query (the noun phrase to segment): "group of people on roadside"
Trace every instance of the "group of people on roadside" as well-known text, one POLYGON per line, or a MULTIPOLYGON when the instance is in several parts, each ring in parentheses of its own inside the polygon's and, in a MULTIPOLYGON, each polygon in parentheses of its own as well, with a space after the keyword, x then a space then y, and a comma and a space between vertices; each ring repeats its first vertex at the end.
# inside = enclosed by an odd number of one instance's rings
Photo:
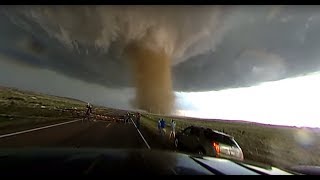
MULTIPOLYGON (((164 119, 163 118, 160 118, 159 122, 158 120, 158 129, 159 133, 161 136, 165 136, 166 134, 166 123, 164 119)), ((170 132, 169 139, 175 138, 175 134, 176 122, 172 119, 170 123, 170 132)))
MULTIPOLYGON (((136 127, 139 129, 140 129, 140 123, 141 115, 138 111, 138 113, 129 113, 129 112, 124 116, 124 120, 125 124, 130 122, 130 120, 135 120, 136 127)), ((92 106, 90 103, 87 103, 86 108, 85 114, 82 120, 82 121, 86 120, 89 121, 91 120, 90 116, 91 117, 93 107, 92 106)))
MULTIPOLYGON (((140 129, 140 122, 141 114, 139 113, 132 114, 128 112, 124 117, 124 122, 125 124, 131 122, 129 121, 135 119, 135 122, 137 129, 140 129)), ((159 133, 161 136, 165 136, 166 134, 166 123, 164 119, 163 118, 160 118, 159 122, 158 120, 158 127, 159 133)), ((170 132, 169 139, 175 138, 175 134, 176 122, 172 119, 170 123, 170 132)), ((90 120, 90 116, 92 112, 92 105, 89 103, 87 103, 86 107, 86 111, 85 116, 83 120, 87 119, 88 121, 90 120)))
POLYGON ((135 120, 136 127, 139 129, 140 129, 140 124, 141 114, 139 113, 132 114, 128 112, 125 116, 124 119, 125 124, 130 122, 130 120, 135 120))
POLYGON ((129 123, 132 117, 131 116, 129 112, 125 115, 124 116, 124 122, 125 124, 129 123))

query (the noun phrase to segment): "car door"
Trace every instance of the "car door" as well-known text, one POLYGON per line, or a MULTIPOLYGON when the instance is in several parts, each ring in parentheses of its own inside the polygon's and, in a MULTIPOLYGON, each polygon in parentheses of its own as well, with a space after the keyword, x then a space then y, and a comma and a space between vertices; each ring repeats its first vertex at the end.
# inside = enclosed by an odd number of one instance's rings
POLYGON ((200 128, 194 127, 191 130, 190 135, 188 139, 189 149, 194 152, 198 150, 198 149, 201 145, 200 144, 200 128))
POLYGON ((179 140, 181 145, 186 148, 190 147, 188 145, 189 140, 188 140, 190 135, 191 129, 191 127, 186 128, 183 132, 182 130, 182 132, 179 140))

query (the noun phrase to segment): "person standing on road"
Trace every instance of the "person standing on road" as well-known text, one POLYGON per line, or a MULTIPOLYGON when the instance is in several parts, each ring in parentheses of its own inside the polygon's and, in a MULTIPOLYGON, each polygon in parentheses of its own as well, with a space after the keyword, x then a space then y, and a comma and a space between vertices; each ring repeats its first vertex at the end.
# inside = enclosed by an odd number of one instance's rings
POLYGON ((162 135, 161 124, 161 119, 159 119, 158 122, 158 131, 160 135, 162 135))
POLYGON ((127 120, 126 118, 127 123, 130 123, 130 121, 132 118, 130 113, 127 114, 127 120))
POLYGON ((166 133, 166 128, 165 130, 166 125, 165 121, 162 117, 161 122, 161 131, 164 136, 166 133))
POLYGON ((140 122, 141 114, 139 113, 137 113, 136 117, 137 129, 141 130, 140 129, 140 122))
POLYGON ((87 102, 86 108, 87 108, 84 119, 87 119, 89 122, 90 118, 90 114, 92 113, 92 107, 89 102, 88 104, 87 102))
POLYGON ((171 123, 171 130, 169 138, 169 141, 171 138, 175 139, 175 131, 176 123, 172 118, 171 123))
POLYGON ((129 117, 130 119, 129 114, 128 112, 125 116, 124 120, 126 125, 128 122, 129 124, 129 117))

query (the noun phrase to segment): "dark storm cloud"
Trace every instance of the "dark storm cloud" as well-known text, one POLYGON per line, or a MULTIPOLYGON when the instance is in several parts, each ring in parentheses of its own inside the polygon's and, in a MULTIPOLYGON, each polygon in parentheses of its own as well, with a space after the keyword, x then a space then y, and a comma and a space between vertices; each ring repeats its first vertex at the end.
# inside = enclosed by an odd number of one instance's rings
POLYGON ((132 109, 129 104, 130 99, 133 99, 134 89, 130 88, 126 88, 114 89, 104 87, 100 85, 91 84, 77 79, 70 78, 49 70, 36 68, 30 66, 26 66, 21 64, 13 63, 17 60, 0 55, 0 73, 1 71, 0 80, 0 86, 13 87, 17 87, 21 89, 26 90, 48 94, 78 99, 83 101, 92 103, 95 105, 99 105, 109 107, 124 109, 132 109))
POLYGON ((320 67, 319 53, 320 37, 316 34, 320 32, 320 7, 302 6, 288 6, 280 8, 277 13, 273 13, 275 8, 271 6, 265 6, 261 7, 253 6, 244 7, 244 6, 239 9, 236 25, 228 32, 223 41, 215 52, 194 57, 174 68, 175 80, 176 86, 193 91, 197 91, 202 88, 202 90, 221 89, 232 87, 250 86, 264 81, 275 80, 296 76, 312 72, 319 71, 320 67), (271 78, 270 72, 273 74, 271 78))
POLYGON ((8 18, 2 15, 0 19, 3 28, 0 29, 0 53, 13 58, 13 59, 21 61, 21 63, 26 63, 41 68, 50 69, 74 78, 83 80, 91 83, 102 84, 108 87, 123 87, 129 85, 127 69, 121 64, 121 61, 116 60, 112 57, 108 58, 108 54, 100 54, 93 52, 87 53, 79 47, 79 51, 69 51, 53 38, 48 37, 45 33, 40 31, 35 25, 35 29, 36 32, 32 33, 26 31, 10 22, 8 18))
MULTIPOLYGON (((182 61, 173 67, 173 86, 176 91, 203 91, 245 86, 250 86, 264 81, 277 80, 310 72, 319 71, 320 67, 319 55, 320 39, 320 7, 302 6, 285 6, 281 7, 273 6, 243 6, 234 8, 228 21, 231 27, 223 36, 220 43, 216 44, 213 51, 205 51, 182 61)), ((51 37, 36 24, 28 23, 31 30, 14 24, 18 19, 9 13, 0 17, 0 53, 31 65, 55 71, 76 79, 109 87, 131 87, 129 68, 123 59, 116 56, 113 51, 105 52, 76 43, 72 51, 63 46, 57 39, 51 37)), ((203 44, 194 44, 200 47, 203 44)), ((192 50, 197 50, 194 45, 192 50)))

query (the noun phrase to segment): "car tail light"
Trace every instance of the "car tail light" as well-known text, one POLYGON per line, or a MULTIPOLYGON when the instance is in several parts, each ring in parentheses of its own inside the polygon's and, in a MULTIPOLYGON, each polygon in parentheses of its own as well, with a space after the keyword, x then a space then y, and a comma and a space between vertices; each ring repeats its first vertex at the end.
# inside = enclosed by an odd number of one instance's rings
POLYGON ((217 154, 216 156, 218 156, 220 153, 220 148, 219 143, 215 142, 212 142, 212 145, 215 150, 217 154))

